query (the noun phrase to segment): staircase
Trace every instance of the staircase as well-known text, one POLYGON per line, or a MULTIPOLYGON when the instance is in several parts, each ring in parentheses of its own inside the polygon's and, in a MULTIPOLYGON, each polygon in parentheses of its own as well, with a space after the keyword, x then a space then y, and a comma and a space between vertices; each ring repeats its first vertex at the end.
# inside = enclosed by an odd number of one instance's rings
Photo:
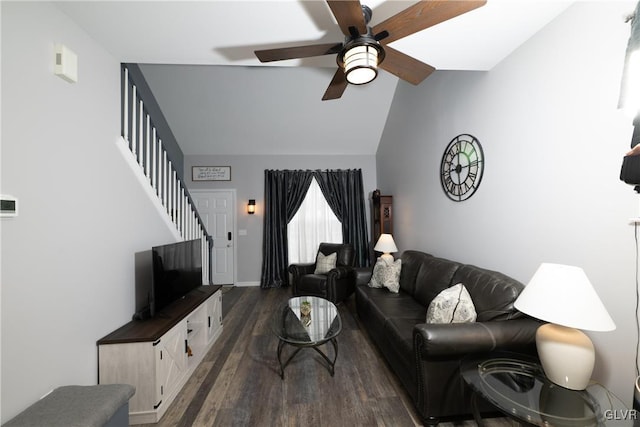
POLYGON ((122 82, 122 111, 121 130, 122 142, 127 148, 139 177, 152 192, 175 229, 176 238, 184 240, 202 239, 203 271, 203 283, 211 283, 211 250, 213 241, 196 209, 193 201, 183 182, 183 177, 172 161, 167 140, 171 139, 171 147, 177 147, 177 143, 148 88, 137 66, 129 64, 122 64, 121 76, 122 82), (151 117, 149 105, 153 105, 154 117, 151 117), (146 105, 141 93, 146 91, 146 105), (145 90, 140 90, 144 84, 145 90), (162 123, 161 127, 156 125, 162 123))

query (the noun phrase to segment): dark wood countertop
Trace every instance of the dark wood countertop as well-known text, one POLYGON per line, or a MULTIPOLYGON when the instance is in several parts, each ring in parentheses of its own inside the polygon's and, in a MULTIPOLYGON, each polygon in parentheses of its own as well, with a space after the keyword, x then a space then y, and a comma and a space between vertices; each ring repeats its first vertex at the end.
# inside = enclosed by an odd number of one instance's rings
POLYGON ((217 291, 222 287, 219 285, 204 285, 190 292, 182 298, 174 302, 160 311, 152 318, 141 320, 133 320, 97 341, 97 345, 117 344, 121 343, 144 342, 154 342, 161 338, 165 333, 186 317, 196 308, 208 299, 217 291))

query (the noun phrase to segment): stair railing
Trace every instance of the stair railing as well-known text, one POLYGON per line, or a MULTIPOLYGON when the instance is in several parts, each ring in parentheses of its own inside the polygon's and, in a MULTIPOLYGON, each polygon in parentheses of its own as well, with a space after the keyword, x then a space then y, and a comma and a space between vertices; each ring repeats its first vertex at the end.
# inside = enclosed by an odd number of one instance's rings
MULTIPOLYGON (((127 64, 122 64, 122 125, 121 134, 139 167, 139 171, 152 188, 178 233, 183 240, 201 239, 202 243, 203 273, 203 283, 211 283, 211 267, 212 239, 195 207, 195 203, 183 183, 183 179, 175 168, 161 136, 133 79, 127 64)), ((157 114, 161 114, 158 109, 157 114)))

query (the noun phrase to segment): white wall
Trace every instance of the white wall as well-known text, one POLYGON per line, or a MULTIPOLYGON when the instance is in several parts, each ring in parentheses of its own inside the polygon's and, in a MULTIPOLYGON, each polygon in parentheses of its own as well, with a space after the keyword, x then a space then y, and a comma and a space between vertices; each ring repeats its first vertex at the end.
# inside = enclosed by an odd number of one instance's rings
POLYGON ((400 250, 415 248, 452 259, 498 270, 526 283, 541 262, 557 262, 583 267, 619 328, 613 333, 590 333, 598 351, 594 376, 630 403, 633 383, 636 334, 634 315, 635 301, 635 258, 634 229, 627 219, 638 215, 638 194, 618 179, 622 157, 628 149, 632 131, 631 122, 616 107, 626 45, 630 28, 622 19, 633 10, 636 2, 577 2, 490 72, 437 72, 417 88, 400 82, 377 154, 378 183, 383 193, 394 195, 395 238, 400 250), (481 186, 472 198, 459 204, 446 198, 440 185, 439 169, 442 153, 451 139, 462 132, 478 137, 486 154, 486 170, 481 186))
POLYGON ((1 276, 1 338, 2 360, 0 401, 2 406, 1 422, 8 420, 54 387, 69 384, 97 384, 97 340, 131 319, 134 309, 134 253, 147 250, 153 245, 172 241, 172 236, 116 148, 119 132, 120 64, 50 3, 20 2, 2 2, 2 113, 1 192, 18 196, 20 204, 18 218, 1 220, 2 267, 1 276), (53 74, 53 44, 62 42, 79 55, 79 82, 71 85, 53 74))
MULTIPOLYGON (((237 227, 247 231, 246 235, 237 237, 237 284, 256 285, 260 283, 262 259, 264 192, 264 170, 269 169, 281 170, 286 169, 362 169, 363 183, 366 198, 370 199, 371 192, 376 189, 376 174, 375 155, 287 155, 283 156, 269 155, 238 155, 234 156, 189 155, 185 157, 185 181, 188 189, 236 189, 237 193, 237 227), (191 166, 207 166, 231 166, 232 178, 231 182, 191 181, 191 166), (246 212, 246 206, 249 199, 256 199, 256 214, 250 216, 246 212)), ((368 211, 370 207, 370 200, 364 200, 368 211)))

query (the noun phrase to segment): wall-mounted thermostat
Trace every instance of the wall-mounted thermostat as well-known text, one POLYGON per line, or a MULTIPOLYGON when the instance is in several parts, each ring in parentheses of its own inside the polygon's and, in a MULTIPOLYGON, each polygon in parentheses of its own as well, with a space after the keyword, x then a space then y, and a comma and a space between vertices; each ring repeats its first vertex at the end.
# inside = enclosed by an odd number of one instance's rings
POLYGON ((8 195, 0 195, 0 217, 14 217, 18 215, 18 201, 16 197, 8 195))

